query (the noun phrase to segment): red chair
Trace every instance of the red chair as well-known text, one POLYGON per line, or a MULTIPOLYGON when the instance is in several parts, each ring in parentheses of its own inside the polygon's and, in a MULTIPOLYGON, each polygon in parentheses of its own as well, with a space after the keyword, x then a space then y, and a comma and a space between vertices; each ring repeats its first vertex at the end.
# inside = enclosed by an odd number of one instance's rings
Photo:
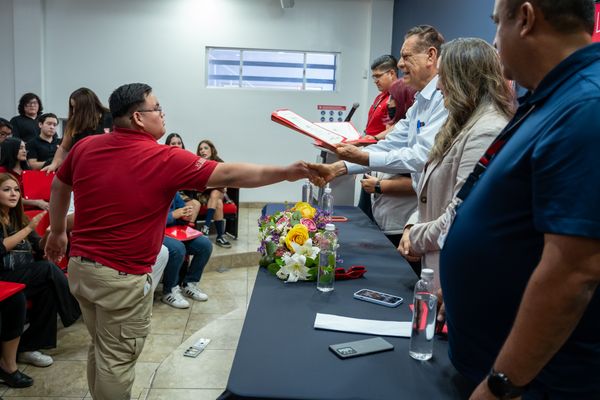
POLYGON ((54 180, 55 173, 48 174, 45 172, 34 170, 25 170, 22 175, 23 183, 23 198, 28 200, 33 199, 41 199, 46 201, 50 200, 51 185, 53 178, 54 180))

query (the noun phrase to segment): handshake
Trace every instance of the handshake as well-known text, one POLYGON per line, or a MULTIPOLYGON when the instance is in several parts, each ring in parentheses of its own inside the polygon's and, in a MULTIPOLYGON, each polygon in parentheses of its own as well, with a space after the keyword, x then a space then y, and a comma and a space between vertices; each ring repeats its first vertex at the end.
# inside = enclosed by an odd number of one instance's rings
MULTIPOLYGON (((298 162, 290 166, 292 175, 286 179, 292 181, 304 178, 308 178, 314 184, 321 187, 335 178, 339 176, 347 174, 347 169, 345 163, 340 161, 330 164, 318 164, 314 163, 298 162)), ((337 144, 333 150, 340 160, 344 160, 362 165, 369 165, 369 153, 361 150, 357 147, 351 144, 337 144)))
POLYGON ((307 178, 314 184, 321 187, 335 178, 342 175, 346 174, 347 171, 344 162, 338 162, 331 164, 323 164, 309 163, 302 161, 298 161, 288 167, 287 171, 286 180, 291 181, 295 181, 300 179, 307 178))

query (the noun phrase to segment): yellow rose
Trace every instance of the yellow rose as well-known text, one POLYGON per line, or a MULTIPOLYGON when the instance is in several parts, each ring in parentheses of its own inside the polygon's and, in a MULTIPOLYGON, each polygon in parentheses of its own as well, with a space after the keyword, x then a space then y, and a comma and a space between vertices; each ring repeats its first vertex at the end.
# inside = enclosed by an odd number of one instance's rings
POLYGON ((298 202, 291 211, 297 211, 301 213, 302 218, 306 218, 311 219, 313 218, 316 212, 316 209, 312 207, 309 203, 303 202, 298 202))
POLYGON ((289 250, 293 252, 293 248, 291 244, 293 242, 302 245, 309 239, 309 233, 307 227, 301 224, 296 224, 288 233, 285 239, 286 245, 289 250))

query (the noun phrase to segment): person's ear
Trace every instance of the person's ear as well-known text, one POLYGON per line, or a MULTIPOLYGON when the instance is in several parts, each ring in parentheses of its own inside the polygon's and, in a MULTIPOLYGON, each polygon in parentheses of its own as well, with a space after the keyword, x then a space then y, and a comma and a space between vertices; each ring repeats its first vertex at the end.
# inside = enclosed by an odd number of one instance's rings
POLYGON ((536 21, 536 8, 529 2, 525 2, 517 9, 515 17, 518 24, 520 36, 525 37, 533 31, 536 21))
POLYGON ((427 61, 428 65, 432 66, 437 69, 438 59, 438 53, 436 48, 434 47, 430 47, 427 51, 427 61))

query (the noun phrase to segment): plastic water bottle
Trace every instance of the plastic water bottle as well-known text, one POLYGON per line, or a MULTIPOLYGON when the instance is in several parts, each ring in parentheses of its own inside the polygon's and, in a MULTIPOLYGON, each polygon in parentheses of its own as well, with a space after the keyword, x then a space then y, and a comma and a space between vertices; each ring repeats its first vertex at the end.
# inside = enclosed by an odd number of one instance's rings
POLYGON ((336 262, 336 250, 338 246, 338 241, 334 224, 328 223, 330 224, 326 224, 325 230, 320 241, 319 263, 318 267, 317 284, 317 289, 322 292, 329 292, 334 290, 334 285, 336 262))
POLYGON ((313 189, 312 185, 309 180, 306 180, 302 187, 302 202, 305 202, 310 204, 312 203, 313 193, 313 189))
POLYGON ((428 360, 432 358, 433 354, 433 340, 435 332, 437 303, 437 298, 434 292, 434 273, 432 269, 423 269, 421 273, 421 278, 416 284, 414 292, 412 328, 411 337, 409 348, 409 355, 413 358, 419 360, 428 360))
POLYGON ((333 211, 334 201, 332 193, 331 194, 332 190, 328 184, 324 191, 324 193, 321 199, 321 202, 320 207, 327 216, 330 217, 333 215, 333 211))

